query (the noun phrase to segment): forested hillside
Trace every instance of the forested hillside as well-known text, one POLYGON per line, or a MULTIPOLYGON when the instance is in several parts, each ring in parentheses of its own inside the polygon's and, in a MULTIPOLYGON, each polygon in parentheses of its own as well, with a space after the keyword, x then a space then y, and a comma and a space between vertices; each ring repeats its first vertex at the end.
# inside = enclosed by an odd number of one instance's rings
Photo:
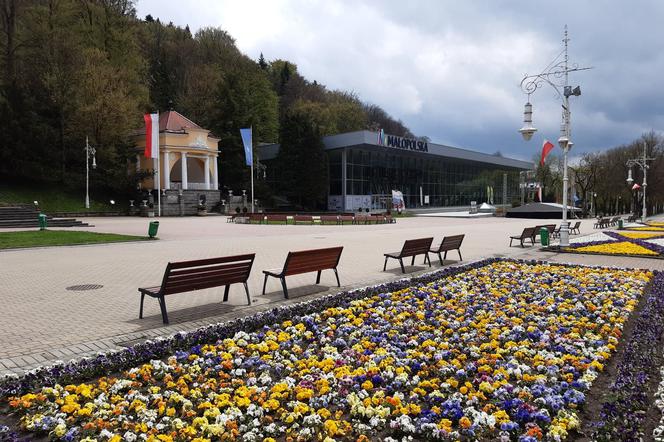
POLYGON ((239 128, 252 125, 254 129, 254 139, 259 142, 278 142, 283 121, 297 121, 313 126, 319 136, 354 130, 383 128, 387 133, 412 136, 409 130, 378 106, 365 103, 353 92, 332 90, 312 79, 306 79, 298 71, 296 63, 261 55, 260 60, 253 60, 239 51, 231 35, 219 28, 204 28, 192 34, 190 29, 163 23, 150 16, 138 18, 133 0, 3 0, 0 4, 0 172, 6 180, 54 182, 73 189, 84 185, 84 148, 86 136, 97 150, 98 170, 94 173, 97 184, 117 191, 133 189, 132 177, 127 176, 127 162, 134 158, 129 136, 143 125, 142 115, 149 111, 175 109, 221 138, 220 184, 234 189, 245 188, 250 177, 248 168, 244 167, 239 128))

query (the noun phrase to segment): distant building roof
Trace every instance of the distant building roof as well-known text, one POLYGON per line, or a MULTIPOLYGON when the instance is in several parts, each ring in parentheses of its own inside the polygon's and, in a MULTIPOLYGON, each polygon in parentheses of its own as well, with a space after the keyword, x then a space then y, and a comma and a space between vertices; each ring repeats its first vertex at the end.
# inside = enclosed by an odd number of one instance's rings
MULTIPOLYGON (((441 157, 453 159, 470 161, 525 170, 531 169, 535 166, 530 162, 449 146, 444 145, 418 139, 410 139, 364 130, 344 133, 323 137, 324 149, 329 150, 352 147, 358 147, 382 150, 389 152, 441 157), (391 142, 396 143, 396 148, 394 144, 390 147, 391 142)), ((277 157, 279 149, 279 144, 258 146, 261 160, 269 160, 277 157)))
POLYGON ((178 112, 173 110, 160 113, 159 119, 159 131, 161 132, 165 131, 172 132, 186 132, 187 129, 199 129, 204 130, 204 129, 189 119, 178 112))

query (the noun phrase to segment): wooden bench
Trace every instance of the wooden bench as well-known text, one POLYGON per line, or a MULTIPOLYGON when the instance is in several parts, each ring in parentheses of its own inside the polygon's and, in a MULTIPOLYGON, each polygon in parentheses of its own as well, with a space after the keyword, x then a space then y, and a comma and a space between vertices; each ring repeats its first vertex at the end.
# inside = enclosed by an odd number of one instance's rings
POLYGON ((437 254, 439 258, 440 264, 443 265, 444 260, 448 251, 454 250, 458 251, 460 261, 462 261, 462 257, 460 251, 460 247, 466 234, 459 234, 461 235, 448 236, 444 237, 440 245, 436 248, 433 248, 429 251, 437 254), (444 257, 441 258, 441 253, 444 253, 444 257))
POLYGON ((428 253, 434 238, 430 238, 425 238, 409 240, 405 241, 401 251, 398 252, 384 253, 385 259, 383 271, 385 271, 388 258, 391 258, 399 260, 402 272, 405 273, 405 269, 403 263, 403 258, 412 257, 411 266, 414 265, 414 261, 416 256, 421 254, 425 255, 424 263, 428 263, 431 268, 431 264, 428 253))
POLYGON ((352 215, 340 215, 339 218, 339 222, 342 226, 344 223, 345 222, 349 222, 352 224, 356 223, 355 222, 355 217, 352 215))
POLYGON ((249 219, 250 223, 253 222, 258 222, 258 224, 262 224, 264 220, 265 216, 264 214, 260 213, 252 213, 249 215, 249 219))
POLYGON ((287 215, 275 214, 267 214, 266 217, 266 221, 267 223, 274 222, 282 222, 285 224, 289 223, 288 222, 288 217, 287 215))
POLYGON ((267 280, 269 276, 280 278, 285 298, 289 299, 285 276, 287 276, 317 271, 316 285, 320 283, 321 270, 332 269, 335 274, 338 286, 340 287, 340 283, 337 268, 343 248, 343 247, 328 248, 289 252, 283 267, 278 269, 263 270, 265 275, 262 294, 265 294, 267 280))
POLYGON ((296 224, 299 222, 307 223, 310 224, 314 224, 314 220, 312 215, 295 215, 294 218, 294 224, 296 224))
POLYGON ((525 240, 529 239, 531 242, 533 246, 535 242, 534 240, 536 228, 534 227, 527 227, 529 228, 524 228, 523 232, 519 235, 514 236, 510 236, 510 248, 512 245, 512 243, 515 239, 520 241, 521 248, 522 247, 524 247, 524 240, 525 240))
POLYGON ((143 319, 143 307, 145 294, 158 299, 164 324, 169 324, 165 301, 165 296, 177 293, 187 292, 215 287, 225 286, 223 301, 228 301, 229 286, 236 283, 243 283, 246 293, 248 304, 251 305, 251 301, 247 283, 256 254, 240 255, 188 261, 174 262, 168 263, 160 286, 141 288, 137 289, 141 295, 139 317, 143 319))
POLYGON ((600 218, 598 219, 597 219, 593 227, 596 228, 603 228, 608 227, 609 223, 610 220, 607 218, 600 218))
POLYGON ((580 234, 580 227, 581 223, 580 221, 576 221, 575 225, 569 228, 571 234, 580 234))
POLYGON ((339 216, 337 215, 321 215, 320 217, 321 225, 323 225, 327 223, 339 224, 339 216))

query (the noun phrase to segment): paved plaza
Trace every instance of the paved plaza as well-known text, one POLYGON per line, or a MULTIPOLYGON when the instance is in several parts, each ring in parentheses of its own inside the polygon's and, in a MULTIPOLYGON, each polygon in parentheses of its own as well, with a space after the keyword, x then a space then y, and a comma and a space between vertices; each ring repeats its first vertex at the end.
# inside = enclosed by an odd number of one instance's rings
MULTIPOLYGON (((0 327, 0 374, 16 373, 55 361, 95 354, 99 351, 124 347, 144 340, 239 317, 287 303, 299 302, 338 291, 332 271, 323 272, 321 284, 315 285, 315 273, 287 277, 291 299, 285 301, 277 279, 271 278, 268 282, 266 295, 261 295, 263 279, 261 270, 281 267, 288 251, 343 245, 344 249, 339 267, 342 290, 366 286, 429 271, 420 258, 403 276, 396 261, 389 260, 387 271, 383 272, 383 253, 399 250, 405 239, 433 236, 435 246, 445 235, 466 234, 462 249, 464 263, 484 258, 498 256, 600 265, 664 269, 664 260, 652 259, 551 253, 539 251, 537 247, 509 247, 509 236, 520 234, 523 228, 537 224, 556 223, 560 220, 542 220, 491 218, 465 219, 425 217, 401 218, 396 224, 328 226, 314 225, 247 225, 226 223, 226 217, 160 218, 159 240, 142 242, 0 251, 0 301, 2 308, 0 327), (249 284, 253 305, 248 308, 242 285, 231 287, 229 303, 222 303, 223 288, 174 295, 166 298, 171 325, 163 326, 157 300, 146 297, 144 319, 138 319, 139 299, 137 288, 159 284, 167 262, 238 254, 257 253, 249 284), (67 290, 72 286, 95 284, 103 287, 91 290, 67 290)), ((89 231, 142 235, 147 233, 148 219, 131 217, 89 218, 89 231)), ((592 220, 582 221, 581 236, 593 233, 592 220)), ((445 266, 455 265, 459 256, 451 251, 445 266)), ((433 270, 441 265, 432 257, 433 270)))

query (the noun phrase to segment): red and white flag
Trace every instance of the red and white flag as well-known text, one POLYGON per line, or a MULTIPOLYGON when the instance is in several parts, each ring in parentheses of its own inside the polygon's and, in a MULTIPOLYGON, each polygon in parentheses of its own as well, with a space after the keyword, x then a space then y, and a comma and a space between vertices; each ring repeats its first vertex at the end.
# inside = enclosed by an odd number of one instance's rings
POLYGON ((146 158, 158 158, 159 154, 159 116, 158 112, 153 114, 145 114, 144 118, 146 126, 146 138, 144 154, 146 158))
POLYGON ((554 147, 554 146, 550 141, 545 139, 542 148, 541 158, 540 165, 544 166, 545 159, 546 157, 554 147))

